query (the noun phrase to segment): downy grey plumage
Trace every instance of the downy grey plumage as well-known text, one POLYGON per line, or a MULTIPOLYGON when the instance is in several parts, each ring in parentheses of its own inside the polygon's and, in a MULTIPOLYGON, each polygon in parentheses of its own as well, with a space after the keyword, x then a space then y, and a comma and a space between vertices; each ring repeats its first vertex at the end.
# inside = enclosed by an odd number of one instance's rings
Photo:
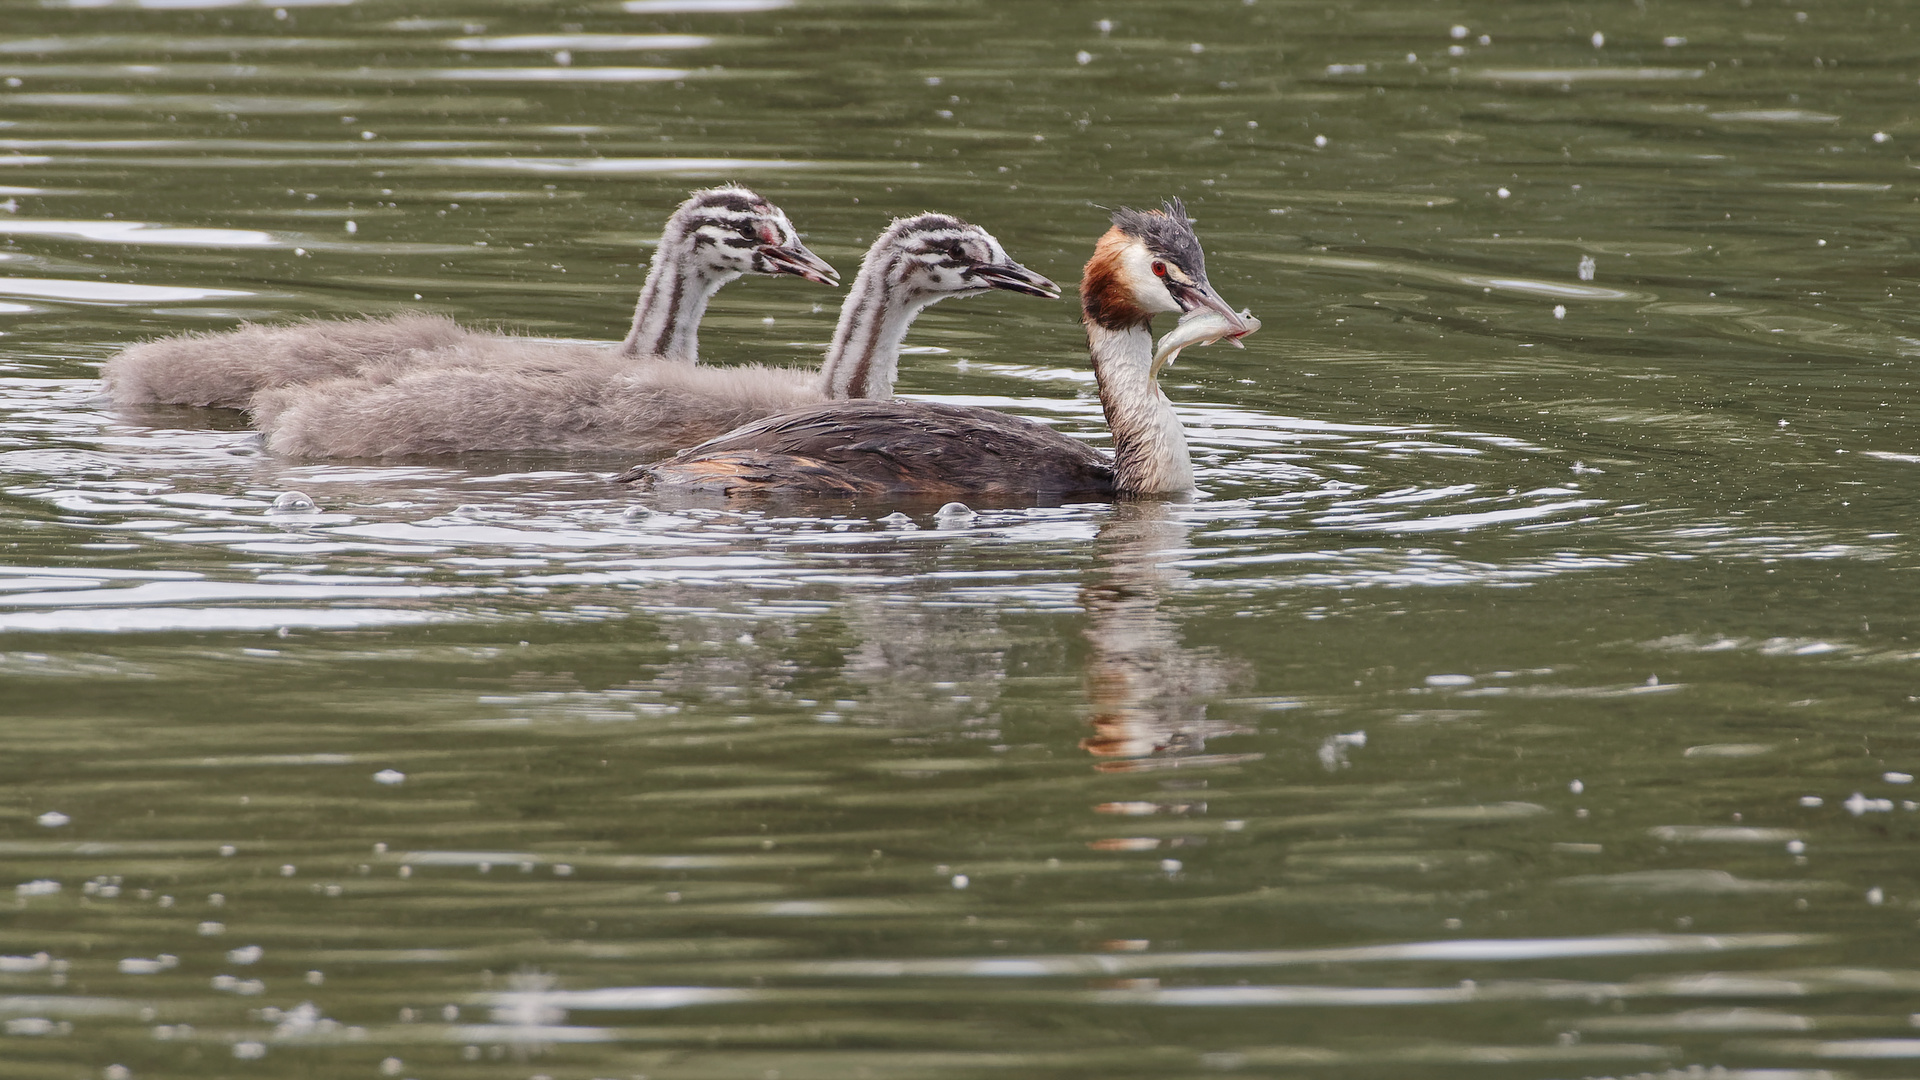
MULTIPOLYGON (((591 347, 467 329, 440 315, 409 313, 381 318, 305 321, 287 326, 246 325, 231 331, 177 335, 131 346, 109 360, 102 371, 106 392, 114 405, 163 404, 246 407, 261 390, 451 363, 470 364, 483 355, 494 364, 571 362, 591 347)), ((838 284, 836 271, 805 248, 785 214, 765 198, 735 184, 694 192, 670 217, 640 295, 631 331, 620 345, 597 350, 630 359, 657 358, 690 365, 697 361, 697 328, 709 300, 722 286, 747 274, 800 277, 825 284, 838 284)))
POLYGON ((441 351, 432 365, 375 365, 354 378, 265 391, 254 400, 254 420, 275 452, 306 457, 374 457, 526 449, 617 451, 656 459, 763 416, 798 405, 847 398, 891 396, 902 341, 914 318, 933 302, 1000 289, 1057 299, 1058 287, 1012 260, 986 230, 947 215, 925 214, 895 221, 871 246, 845 302, 821 369, 745 365, 720 368, 675 364, 629 365, 576 347, 537 364, 519 363, 489 347, 464 342, 441 351))

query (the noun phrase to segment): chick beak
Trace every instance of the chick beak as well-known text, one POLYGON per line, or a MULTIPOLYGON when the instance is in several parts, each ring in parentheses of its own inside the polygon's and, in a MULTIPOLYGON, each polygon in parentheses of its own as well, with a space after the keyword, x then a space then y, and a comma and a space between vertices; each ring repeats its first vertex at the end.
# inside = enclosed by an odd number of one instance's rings
POLYGON ((796 240, 788 245, 765 244, 756 250, 763 259, 769 273, 777 275, 791 275, 824 285, 835 286, 839 285, 839 275, 835 269, 796 240))
POLYGON ((1047 299, 1058 299, 1061 295, 1059 287, 1052 281, 1016 263, 1009 262, 1004 264, 977 264, 972 269, 972 277, 991 288, 1015 292, 1047 299))

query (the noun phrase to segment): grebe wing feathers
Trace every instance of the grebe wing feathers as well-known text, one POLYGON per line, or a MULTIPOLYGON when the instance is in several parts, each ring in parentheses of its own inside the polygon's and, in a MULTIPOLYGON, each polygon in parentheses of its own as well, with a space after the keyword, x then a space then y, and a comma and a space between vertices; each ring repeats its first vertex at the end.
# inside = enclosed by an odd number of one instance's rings
POLYGON ((816 495, 896 495, 1026 497, 1035 495, 1110 494, 1114 488, 1111 463, 1099 452, 1044 425, 985 409, 903 400, 853 400, 793 409, 746 425, 656 465, 634 469, 618 477, 624 481, 650 478, 656 485, 727 494, 764 490, 816 495))

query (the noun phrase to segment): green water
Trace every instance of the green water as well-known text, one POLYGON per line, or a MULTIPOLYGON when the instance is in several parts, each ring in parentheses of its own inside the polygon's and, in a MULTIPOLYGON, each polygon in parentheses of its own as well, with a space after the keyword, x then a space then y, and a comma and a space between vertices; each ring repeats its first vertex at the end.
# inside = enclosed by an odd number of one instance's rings
MULTIPOLYGON (((575 5, 0 1, 0 1078, 400 1077, 703 1080, 1012 1077, 1903 1077, 1920 1069, 1920 905, 1917 443, 1911 433, 1917 46, 1903 5, 1650 2, 1639 5, 647 1, 575 5), (109 410, 97 364, 140 338, 254 321, 420 309, 543 335, 618 339, 664 214, 689 189, 727 178, 769 194, 845 276, 890 217, 935 208, 986 225, 1026 266, 1071 284, 1111 206, 1186 199, 1221 293, 1265 322, 1246 350, 1192 349, 1163 381, 1186 421, 1204 497, 1189 505, 1081 505, 937 519, 923 507, 673 505, 608 483, 617 455, 311 463, 265 455, 235 412, 109 410), (318 514, 273 513, 286 490, 311 494, 318 514)), ((1073 305, 996 293, 932 308, 910 335, 902 392, 1007 408, 1105 440, 1073 305)), ((817 362, 842 294, 793 280, 745 280, 718 295, 700 341, 709 362, 817 362)))

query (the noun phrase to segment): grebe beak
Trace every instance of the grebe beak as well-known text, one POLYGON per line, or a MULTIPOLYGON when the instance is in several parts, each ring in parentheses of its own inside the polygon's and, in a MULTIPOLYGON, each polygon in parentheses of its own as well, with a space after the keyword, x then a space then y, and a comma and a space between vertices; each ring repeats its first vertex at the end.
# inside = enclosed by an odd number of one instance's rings
POLYGON ((788 274, 821 284, 835 286, 839 285, 839 274, 835 269, 797 241, 789 245, 763 245, 756 251, 764 259, 769 271, 774 274, 788 274))
POLYGON ((1238 331, 1219 335, 1236 337, 1252 332, 1253 327, 1248 327, 1241 318, 1206 282, 1190 283, 1176 281, 1170 278, 1165 279, 1166 288, 1183 311, 1183 321, 1197 311, 1208 310, 1225 317, 1229 325, 1240 327, 1238 331))
POLYGON ((1021 293, 1046 299, 1058 299, 1061 295, 1059 287, 1052 281, 1016 263, 1003 264, 978 264, 972 268, 972 277, 991 288, 1021 293))

